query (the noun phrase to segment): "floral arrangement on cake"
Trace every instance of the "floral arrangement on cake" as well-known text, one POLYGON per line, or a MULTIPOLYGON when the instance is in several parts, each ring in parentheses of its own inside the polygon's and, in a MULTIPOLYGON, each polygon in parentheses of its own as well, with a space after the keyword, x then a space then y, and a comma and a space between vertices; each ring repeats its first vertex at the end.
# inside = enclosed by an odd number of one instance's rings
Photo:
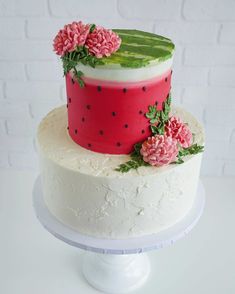
MULTIPOLYGON (((184 162, 183 158, 188 155, 196 154, 202 152, 204 147, 193 142, 193 135, 188 126, 179 118, 175 116, 171 116, 170 111, 171 97, 170 93, 163 104, 162 110, 158 110, 156 105, 149 105, 148 111, 145 115, 149 121, 149 125, 151 132, 151 136, 140 142, 134 145, 134 150, 130 155, 130 160, 116 168, 116 170, 124 173, 132 169, 136 169, 141 166, 152 166, 159 167, 174 163, 180 164, 184 162)), ((87 65, 93 67, 100 64, 104 64, 104 58, 107 58, 117 51, 121 45, 121 39, 116 32, 94 24, 85 24, 81 21, 75 22, 65 25, 57 34, 53 41, 53 47, 56 54, 59 55, 63 63, 64 75, 69 73, 73 75, 72 82, 74 78, 79 83, 80 87, 84 87, 84 82, 82 78, 83 74, 77 67, 80 64, 87 65)))
POLYGON ((77 70, 76 66, 80 63, 94 67, 98 64, 102 64, 101 57, 109 57, 110 55, 118 50, 121 44, 121 39, 116 33, 109 29, 106 29, 101 26, 97 26, 94 24, 84 24, 80 21, 78 22, 73 22, 64 26, 64 28, 60 30, 54 39, 53 44, 54 51, 61 57, 63 63, 64 73, 65 75, 72 70, 73 72, 74 78, 76 78, 80 86, 83 87, 84 83, 81 77, 82 77, 83 73, 77 70))
POLYGON ((143 142, 138 143, 134 145, 134 150, 131 154, 131 160, 119 166, 116 170, 125 173, 132 169, 136 169, 141 166, 151 166, 160 167, 174 163, 176 164, 180 164, 184 162, 183 157, 203 152, 204 146, 198 145, 197 143, 193 144, 193 136, 187 124, 186 124, 178 117, 174 116, 170 116, 170 112, 171 96, 169 95, 163 105, 163 110, 157 110, 157 105, 149 106, 149 111, 144 115, 149 119, 152 136, 149 137, 143 142))

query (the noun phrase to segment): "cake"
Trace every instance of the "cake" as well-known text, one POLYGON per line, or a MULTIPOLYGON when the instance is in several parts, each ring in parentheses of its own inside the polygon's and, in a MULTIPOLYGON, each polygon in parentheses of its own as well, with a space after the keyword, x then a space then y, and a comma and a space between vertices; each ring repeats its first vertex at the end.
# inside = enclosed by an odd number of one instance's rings
POLYGON ((59 31, 54 40, 54 50, 62 59, 65 77, 67 97, 67 104, 52 110, 40 123, 37 136, 44 201, 51 213, 61 222, 82 234, 100 238, 119 239, 155 234, 177 223, 189 212, 193 205, 196 195, 204 143, 204 129, 196 119, 182 108, 172 106, 170 94, 173 56, 175 47, 170 39, 154 34, 136 30, 127 30, 121 29, 109 30, 93 24, 84 24, 80 22, 72 22, 59 31))

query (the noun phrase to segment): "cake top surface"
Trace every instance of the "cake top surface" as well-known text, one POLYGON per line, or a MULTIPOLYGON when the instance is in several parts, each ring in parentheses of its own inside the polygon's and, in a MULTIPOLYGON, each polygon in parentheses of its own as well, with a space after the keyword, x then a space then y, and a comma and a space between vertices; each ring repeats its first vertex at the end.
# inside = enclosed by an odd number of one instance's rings
MULTIPOLYGON (((92 175, 96 177, 120 177, 125 178, 139 176, 155 175, 159 173, 163 173, 171 169, 180 168, 187 164, 188 161, 201 155, 186 156, 185 163, 181 165, 172 164, 162 167, 144 166, 140 167, 136 170, 131 170, 127 173, 121 173, 114 170, 118 165, 126 162, 130 158, 129 155, 112 155, 93 152, 83 148, 74 142, 70 137, 67 131, 67 111, 66 106, 62 106, 53 110, 44 118, 39 126, 37 140, 38 140, 39 152, 41 151, 43 155, 50 159, 55 163, 65 168, 85 174, 92 175)), ((194 142, 200 144, 204 145, 204 133, 203 128, 191 114, 180 108, 173 107, 172 110, 172 114, 180 117, 184 122, 188 124, 194 136, 194 142)))
POLYGON ((119 65, 123 67, 132 68, 137 68, 145 66, 152 63, 158 63, 166 60, 171 58, 175 47, 171 40, 165 37, 151 33, 138 30, 122 29, 113 29, 114 32, 118 34, 121 39, 121 44, 119 49, 110 56, 101 58, 101 63, 104 65, 119 65))
POLYGON ((77 22, 75 21, 66 25, 58 32, 53 41, 54 50, 58 56, 59 54, 63 62, 64 70, 67 72, 75 67, 76 65, 81 64, 92 67, 101 66, 103 67, 118 66, 126 68, 140 68, 149 65, 163 62, 171 58, 175 47, 171 40, 165 37, 156 34, 133 29, 107 29, 101 26, 93 24, 85 24, 81 21, 77 22))

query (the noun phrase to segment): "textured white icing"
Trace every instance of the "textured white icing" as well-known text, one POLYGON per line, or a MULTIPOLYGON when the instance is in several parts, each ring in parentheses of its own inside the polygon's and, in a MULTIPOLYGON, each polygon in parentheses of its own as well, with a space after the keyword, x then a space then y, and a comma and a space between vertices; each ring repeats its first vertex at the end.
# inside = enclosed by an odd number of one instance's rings
POLYGON ((142 81, 158 77, 170 70, 172 66, 173 58, 170 58, 165 61, 161 62, 152 62, 148 65, 144 67, 140 68, 124 68, 119 65, 112 65, 98 66, 95 68, 81 64, 79 64, 76 69, 82 71, 85 77, 94 79, 107 81, 124 82, 135 82, 142 81))
MULTIPOLYGON (((129 159, 129 155, 107 155, 86 150, 72 141, 67 132, 67 117, 66 106, 52 110, 44 119, 39 126, 38 135, 38 142, 44 197, 46 204, 50 210, 58 219, 82 233, 94 236, 108 238, 123 238, 132 237, 155 233, 174 224, 184 216, 192 206, 195 196, 202 155, 188 156, 182 165, 171 165, 159 168, 153 167, 142 167, 124 174, 114 170, 118 164, 122 163, 129 159)), ((172 112, 188 123, 195 136, 195 143, 204 144, 204 135, 203 128, 192 115, 180 108, 174 108, 172 112)))

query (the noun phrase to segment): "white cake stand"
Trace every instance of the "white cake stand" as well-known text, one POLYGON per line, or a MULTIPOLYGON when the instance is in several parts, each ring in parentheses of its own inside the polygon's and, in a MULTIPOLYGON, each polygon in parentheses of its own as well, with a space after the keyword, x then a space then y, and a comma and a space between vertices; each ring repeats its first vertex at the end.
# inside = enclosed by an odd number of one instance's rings
POLYGON ((99 290, 106 293, 126 293, 140 287, 147 279, 150 272, 150 260, 145 252, 150 250, 159 249, 172 244, 179 239, 183 237, 192 229, 199 219, 203 210, 205 202, 205 192, 201 181, 198 186, 197 195, 195 202, 190 212, 179 222, 175 225, 159 233, 137 238, 121 239, 117 240, 111 239, 101 239, 88 236, 79 233, 57 220, 49 211, 44 203, 40 178, 39 176, 34 185, 33 194, 33 205, 37 216, 41 224, 52 234, 59 239, 71 245, 87 251, 83 260, 83 274, 90 285, 99 290))

